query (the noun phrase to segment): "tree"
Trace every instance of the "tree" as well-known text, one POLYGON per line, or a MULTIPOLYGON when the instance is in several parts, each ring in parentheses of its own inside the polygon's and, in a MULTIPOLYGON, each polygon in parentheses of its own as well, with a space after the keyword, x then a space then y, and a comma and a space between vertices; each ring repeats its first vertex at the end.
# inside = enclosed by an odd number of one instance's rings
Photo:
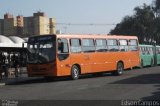
POLYGON ((153 21, 151 29, 152 31, 152 37, 154 37, 153 40, 154 38, 154 42, 155 40, 157 44, 160 45, 160 17, 158 17, 153 21))
POLYGON ((160 15, 160 0, 154 0, 152 4, 152 8, 155 14, 155 17, 159 17, 160 15))
POLYGON ((116 25, 115 29, 111 30, 110 34, 127 35, 134 35, 138 36, 140 43, 144 43, 144 44, 148 43, 147 44, 152 42, 153 40, 154 42, 155 37, 152 36, 152 30, 153 24, 151 23, 153 23, 155 18, 154 13, 151 7, 152 6, 147 6, 145 3, 144 5, 140 7, 140 6, 135 8, 135 10, 134 8, 135 14, 132 16, 128 16, 124 17, 122 21, 118 24, 116 25))
POLYGON ((155 3, 155 7, 154 7, 156 11, 160 9, 160 0, 155 0, 154 3, 155 1, 154 5, 155 3))

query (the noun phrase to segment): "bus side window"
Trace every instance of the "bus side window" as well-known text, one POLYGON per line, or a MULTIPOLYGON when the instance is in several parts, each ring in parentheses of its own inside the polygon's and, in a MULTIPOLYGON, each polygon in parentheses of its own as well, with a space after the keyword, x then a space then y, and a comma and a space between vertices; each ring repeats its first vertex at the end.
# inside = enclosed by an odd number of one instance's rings
POLYGON ((147 51, 145 46, 144 49, 144 54, 147 55, 147 51))
POLYGON ((107 42, 108 50, 112 52, 115 52, 119 50, 118 43, 116 39, 108 39, 107 42))
POLYGON ((119 40, 119 47, 120 51, 128 51, 128 44, 127 40, 119 40))
POLYGON ((154 50, 152 46, 150 49, 151 49, 151 54, 153 55, 154 54, 154 50))
POLYGON ((59 60, 64 60, 68 58, 69 54, 68 40, 63 38, 61 40, 60 37, 57 41, 58 45, 57 49, 58 47, 58 56, 59 60))
POLYGON ((147 51, 147 54, 150 55, 150 47, 146 47, 147 51))
POLYGON ((82 39, 82 48, 83 52, 95 52, 95 50, 94 39, 82 39))
POLYGON ((147 54, 152 55, 152 48, 150 47, 148 47, 148 51, 149 53, 147 54))
POLYGON ((156 48, 156 54, 160 53, 159 52, 159 48, 157 46, 156 48))
POLYGON ((106 42, 107 44, 106 39, 97 39, 95 40, 96 44, 96 51, 99 52, 103 52, 107 51, 107 47, 106 44, 107 46, 106 42))
POLYGON ((146 48, 142 47, 142 54, 145 55, 145 49, 146 48))
POLYGON ((145 49, 145 54, 148 55, 148 50, 146 46, 145 49))
POLYGON ((129 40, 129 50, 132 51, 137 51, 138 49, 138 43, 136 39, 133 39, 129 40))
POLYGON ((140 47, 140 53, 143 54, 143 47, 140 47))
POLYGON ((82 40, 78 39, 73 38, 75 39, 70 39, 71 51, 73 53, 80 53, 81 51, 81 41, 82 40))

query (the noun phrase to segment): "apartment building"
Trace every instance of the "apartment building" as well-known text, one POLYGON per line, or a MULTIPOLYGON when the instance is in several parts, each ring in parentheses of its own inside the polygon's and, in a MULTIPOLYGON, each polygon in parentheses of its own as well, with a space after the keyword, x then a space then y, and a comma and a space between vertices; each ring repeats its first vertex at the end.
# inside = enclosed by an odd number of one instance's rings
POLYGON ((33 16, 28 17, 24 17, 21 15, 20 15, 15 18, 13 17, 14 16, 8 13, 4 15, 4 19, 0 19, 0 34, 7 36, 11 36, 14 35, 22 37, 37 35, 50 34, 55 34, 56 32, 56 22, 54 18, 48 18, 44 12, 36 12, 38 13, 33 13, 33 16))
POLYGON ((55 25, 56 21, 55 18, 50 18, 49 21, 50 21, 49 26, 50 24, 50 34, 55 34, 56 32, 56 23, 55 25))
POLYGON ((34 20, 34 32, 35 30, 34 34, 36 35, 49 34, 50 34, 50 29, 49 25, 50 27, 49 19, 50 18, 46 17, 45 13, 37 12, 39 13, 34 13, 33 22, 34 20))
POLYGON ((33 17, 24 17, 24 23, 23 30, 23 34, 25 34, 27 36, 34 35, 34 26, 33 17))
POLYGON ((4 33, 4 20, 2 19, 0 19, 0 34, 3 35, 4 33))
POLYGON ((6 13, 4 16, 4 18, 3 29, 4 27, 3 31, 4 29, 3 34, 7 36, 12 35, 16 35, 17 33, 16 34, 17 30, 17 21, 13 16, 12 14, 6 13))

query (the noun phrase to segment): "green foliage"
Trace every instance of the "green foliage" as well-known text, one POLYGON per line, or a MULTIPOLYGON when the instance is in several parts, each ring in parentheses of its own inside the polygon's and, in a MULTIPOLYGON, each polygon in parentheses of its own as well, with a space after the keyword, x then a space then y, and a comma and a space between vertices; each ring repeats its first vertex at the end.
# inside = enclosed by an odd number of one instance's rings
POLYGON ((142 6, 136 7, 134 10, 134 15, 130 16, 125 16, 122 21, 118 24, 116 25, 115 29, 111 30, 110 33, 110 34, 123 35, 133 35, 138 36, 140 43, 145 44, 152 44, 156 42, 159 46, 160 44, 160 17, 156 17, 155 8, 160 8, 160 0, 156 0, 155 4, 156 3, 159 3, 159 4, 156 4, 155 7, 152 7, 145 4, 142 6))
POLYGON ((155 5, 154 8, 156 12, 159 8, 160 10, 160 0, 155 0, 154 3, 155 5))

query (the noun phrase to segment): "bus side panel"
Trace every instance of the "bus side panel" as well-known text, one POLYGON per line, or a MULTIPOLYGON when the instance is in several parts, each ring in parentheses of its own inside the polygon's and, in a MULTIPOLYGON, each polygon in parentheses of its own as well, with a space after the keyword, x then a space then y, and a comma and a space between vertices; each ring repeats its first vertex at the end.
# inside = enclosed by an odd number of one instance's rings
MULTIPOLYGON (((124 68, 125 69, 130 68, 132 65, 130 60, 130 56, 131 57, 129 52, 128 51, 124 52, 116 52, 114 56, 115 58, 115 64, 116 62, 115 67, 116 68, 117 68, 117 63, 121 61, 123 62, 124 68)), ((116 69, 115 69, 115 70, 116 70, 116 69)))
POLYGON ((94 52, 92 53, 87 52, 89 53, 82 53, 76 54, 72 54, 71 58, 71 62, 72 66, 74 64, 76 64, 80 66, 81 74, 90 73, 94 72, 94 69, 91 68, 93 64, 93 57, 95 53, 94 52))
POLYGON ((140 52, 138 51, 130 51, 130 60, 132 68, 133 67, 141 65, 140 64, 140 52))
POLYGON ((107 70, 105 71, 111 71, 116 70, 117 64, 117 55, 116 57, 117 53, 115 52, 108 52, 108 54, 107 52, 105 56, 106 56, 105 60, 106 58, 105 63, 106 61, 106 68, 107 70))
POLYGON ((57 76, 66 76, 71 75, 70 70, 71 70, 70 61, 70 57, 66 58, 68 59, 60 60, 57 58, 57 76))
POLYGON ((128 52, 109 52, 105 53, 101 52, 99 53, 95 53, 93 58, 93 65, 91 66, 92 70, 92 72, 101 72, 108 71, 112 71, 116 70, 117 66, 117 62, 120 61, 121 61, 125 64, 124 65, 125 70, 126 68, 130 68, 131 66, 131 62, 130 64, 129 59, 130 57, 128 52))
POLYGON ((92 62, 93 60, 93 65, 91 67, 93 72, 103 72, 109 70, 109 66, 110 67, 108 63, 107 53, 103 52, 98 52, 94 54, 92 58, 93 58, 92 62))
POLYGON ((130 57, 128 52, 109 52, 106 57, 108 61, 107 60, 108 65, 107 63, 108 67, 108 69, 107 67, 108 71, 115 70, 117 69, 117 63, 120 61, 122 61, 124 65, 124 69, 129 68, 130 68, 131 64, 130 66, 129 57, 130 57))
POLYGON ((160 54, 157 54, 156 58, 157 56, 157 63, 159 66, 160 62, 160 54))
POLYGON ((147 59, 147 65, 151 65, 154 58, 154 56, 150 54, 149 54, 146 59, 147 59))
POLYGON ((75 64, 80 66, 81 74, 83 74, 87 72, 85 71, 91 69, 89 68, 88 67, 88 62, 86 61, 83 53, 73 53, 70 57, 70 65, 73 66, 75 64))
POLYGON ((126 52, 121 52, 116 56, 118 57, 117 60, 122 61, 123 61, 124 67, 124 69, 127 69, 132 67, 131 58, 130 60, 131 57, 129 51, 124 51, 126 52))
POLYGON ((140 56, 141 62, 144 62, 140 64, 143 64, 143 66, 146 66, 146 62, 145 57, 142 53, 140 56))
POLYGON ((147 66, 151 65, 152 62, 154 58, 154 55, 150 55, 146 54, 145 55, 141 55, 141 60, 143 60, 143 66, 147 66))

